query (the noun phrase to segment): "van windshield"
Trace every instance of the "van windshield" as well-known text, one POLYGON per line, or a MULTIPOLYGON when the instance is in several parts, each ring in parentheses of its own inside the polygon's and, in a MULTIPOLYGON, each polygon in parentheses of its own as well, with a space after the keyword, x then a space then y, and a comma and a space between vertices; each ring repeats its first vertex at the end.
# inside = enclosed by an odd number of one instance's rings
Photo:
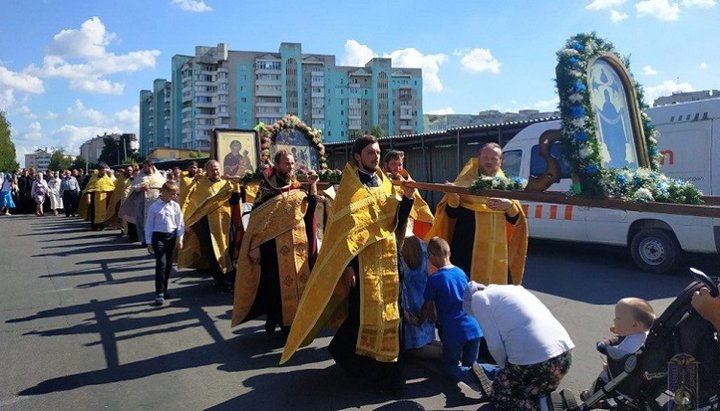
POLYGON ((511 150, 503 152, 502 170, 506 177, 520 177, 520 171, 522 155, 522 150, 511 150))

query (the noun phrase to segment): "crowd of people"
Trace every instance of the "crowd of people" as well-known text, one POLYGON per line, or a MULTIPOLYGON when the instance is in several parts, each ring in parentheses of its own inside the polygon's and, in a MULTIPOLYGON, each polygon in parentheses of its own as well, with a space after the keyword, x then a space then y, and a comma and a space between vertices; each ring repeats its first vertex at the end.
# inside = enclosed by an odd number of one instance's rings
MULTIPOLYGON (((290 151, 278 150, 259 184, 247 184, 240 176, 223 175, 219 161, 208 160, 203 171, 194 161, 184 172, 177 167, 162 173, 149 161, 113 172, 105 165, 86 176, 81 169, 39 173, 32 169, 12 174, 0 173, 0 214, 21 213, 79 215, 89 221, 93 230, 116 228, 156 256, 155 305, 163 305, 170 297, 168 282, 172 264, 209 273, 222 291, 234 292, 232 327, 264 315, 266 332, 274 335, 279 327, 286 342, 280 363, 285 363, 324 328, 336 329, 327 350, 347 376, 397 396, 404 389, 403 364, 411 356, 438 360, 449 378, 477 390, 484 400, 503 410, 536 410, 539 399, 557 389, 571 365, 574 344, 564 327, 533 294, 522 286, 528 242, 527 220, 518 201, 465 194, 446 193, 433 212, 417 190, 411 188, 402 151, 392 150, 383 157, 377 140, 371 136, 356 138, 338 186, 318 190, 318 176, 311 172, 305 181, 297 181, 295 157, 290 151)), ((644 300, 629 298, 618 302, 612 333, 622 340, 600 342, 597 349, 611 357, 632 352, 641 346, 655 317, 651 307, 644 300)), ((449 185, 468 186, 479 176, 501 176, 502 150, 492 142, 482 147, 449 185)), ((692 300, 698 311, 720 329, 720 302, 702 291, 692 300)), ((602 373, 599 382, 608 380, 602 373)))

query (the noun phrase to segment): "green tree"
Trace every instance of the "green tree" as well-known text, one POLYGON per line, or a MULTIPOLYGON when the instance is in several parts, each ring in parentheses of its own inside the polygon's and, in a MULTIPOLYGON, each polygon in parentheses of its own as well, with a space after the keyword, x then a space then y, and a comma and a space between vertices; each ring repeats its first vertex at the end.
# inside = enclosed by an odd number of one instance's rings
POLYGON ((358 138, 363 136, 364 133, 360 130, 352 130, 349 132, 349 136, 351 140, 354 140, 358 138))
POLYGON ((0 110, 0 171, 14 171, 19 169, 19 165, 16 161, 16 151, 14 143, 11 140, 10 124, 7 120, 4 112, 0 110))
POLYGON ((379 138, 385 136, 385 131, 381 126, 376 124, 376 125, 373 126, 370 131, 370 134, 377 138, 379 138))
POLYGON ((191 151, 188 155, 188 158, 194 159, 207 158, 209 157, 208 154, 199 150, 195 151, 191 151))
POLYGON ((121 145, 112 136, 107 136, 103 138, 104 145, 100 155, 98 159, 98 163, 103 162, 109 165, 117 165, 121 164, 121 159, 124 159, 121 145))
POLYGON ((73 161, 70 167, 73 169, 80 169, 85 170, 87 164, 87 160, 83 157, 81 156, 77 156, 73 161))
POLYGON ((70 168, 74 161, 65 153, 64 149, 58 149, 53 152, 50 159, 50 163, 48 168, 51 170, 58 171, 70 168))

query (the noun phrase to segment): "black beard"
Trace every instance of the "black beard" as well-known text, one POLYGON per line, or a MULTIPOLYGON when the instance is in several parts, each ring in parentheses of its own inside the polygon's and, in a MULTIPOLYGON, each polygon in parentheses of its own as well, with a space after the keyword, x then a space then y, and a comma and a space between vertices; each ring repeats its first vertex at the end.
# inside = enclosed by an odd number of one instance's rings
POLYGON ((195 176, 195 173, 189 172, 188 171, 188 175, 191 179, 192 178, 195 176))

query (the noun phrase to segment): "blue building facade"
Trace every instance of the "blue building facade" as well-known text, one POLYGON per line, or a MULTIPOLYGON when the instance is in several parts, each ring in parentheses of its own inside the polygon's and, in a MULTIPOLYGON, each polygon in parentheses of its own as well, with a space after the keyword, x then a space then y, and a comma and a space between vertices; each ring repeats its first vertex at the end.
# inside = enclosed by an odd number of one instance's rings
POLYGON ((386 136, 423 133, 422 99, 422 69, 393 67, 390 58, 374 58, 361 67, 337 66, 333 55, 304 54, 300 43, 282 43, 277 52, 232 51, 223 43, 215 47, 197 46, 193 56, 177 55, 172 57, 171 84, 157 79, 152 92, 141 91, 140 139, 141 153, 145 154, 155 147, 167 147, 210 150, 213 129, 222 128, 251 129, 260 122, 271 124, 287 114, 297 115, 308 125, 323 130, 323 141, 328 142, 346 141, 380 127, 386 136), (151 97, 153 101, 152 111, 147 101, 151 97))

